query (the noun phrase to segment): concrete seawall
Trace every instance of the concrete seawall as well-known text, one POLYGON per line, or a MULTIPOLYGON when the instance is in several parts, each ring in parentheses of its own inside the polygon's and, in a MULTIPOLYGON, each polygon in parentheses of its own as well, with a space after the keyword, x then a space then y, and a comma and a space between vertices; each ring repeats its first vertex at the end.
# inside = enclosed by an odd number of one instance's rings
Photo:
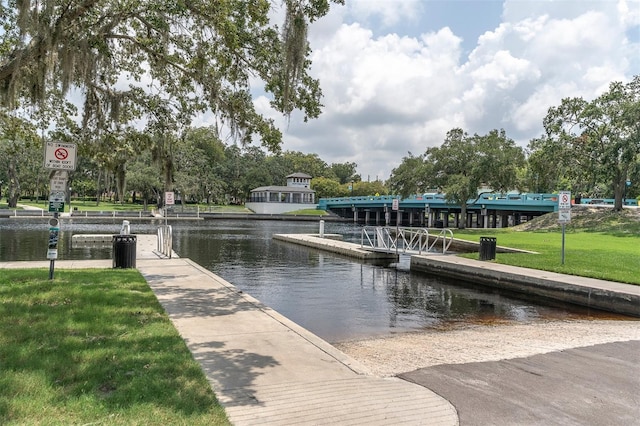
MULTIPOLYGON (((615 313, 640 317, 640 286, 550 272, 540 270, 503 265, 493 262, 480 261, 448 255, 427 254, 411 256, 410 270, 461 280, 470 283, 502 289, 510 292, 536 296, 615 313)), ((397 260, 396 254, 370 251, 361 248, 359 244, 332 239, 336 237, 327 235, 326 238, 305 234, 276 234, 273 238, 362 260, 397 260)))
POLYGON ((611 312, 640 317, 640 286, 576 276, 486 262, 451 256, 422 256, 411 256, 411 270, 424 272, 435 275, 448 277, 523 294, 533 295, 611 312))

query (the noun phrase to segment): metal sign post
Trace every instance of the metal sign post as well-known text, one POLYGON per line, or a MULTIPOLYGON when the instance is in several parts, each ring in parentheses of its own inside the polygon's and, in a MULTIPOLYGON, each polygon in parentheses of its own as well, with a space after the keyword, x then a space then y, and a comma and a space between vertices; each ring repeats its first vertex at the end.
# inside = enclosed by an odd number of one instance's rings
POLYGON ((571 192, 567 191, 560 191, 558 197, 558 214, 559 212, 558 221, 562 227, 562 236, 561 259, 561 264, 564 265, 565 261, 565 227, 567 223, 570 223, 571 219, 571 192))
POLYGON ((399 208, 399 199, 396 198, 392 200, 392 210, 396 212, 396 255, 398 255, 399 230, 399 213, 400 215, 399 208))
POLYGON ((48 244, 47 259, 50 259, 49 276, 49 280, 53 280, 54 276, 55 261, 58 256, 58 251, 59 229, 60 231, 59 224, 58 213, 56 210, 53 217, 49 221, 49 239, 48 244))
POLYGON ((53 213, 53 217, 49 221, 49 237, 48 242, 47 257, 50 261, 49 274, 49 280, 53 280, 54 276, 55 261, 58 257, 58 246, 60 226, 59 214, 64 211, 64 204, 66 197, 68 178, 68 172, 76 170, 77 158, 76 154, 77 150, 77 145, 72 143, 50 142, 46 142, 45 147, 44 163, 43 165, 45 169, 51 169, 50 180, 50 190, 48 211, 53 213))

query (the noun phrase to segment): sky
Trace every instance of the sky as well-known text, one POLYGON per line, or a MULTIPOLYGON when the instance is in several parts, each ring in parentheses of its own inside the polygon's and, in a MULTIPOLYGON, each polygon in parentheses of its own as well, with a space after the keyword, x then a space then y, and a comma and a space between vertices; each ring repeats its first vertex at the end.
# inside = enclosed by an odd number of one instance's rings
POLYGON ((345 6, 334 6, 328 15, 311 25, 309 35, 312 57, 312 75, 319 79, 323 94, 323 112, 319 118, 303 123, 302 114, 294 112, 288 121, 269 107, 269 100, 262 95, 254 98, 256 109, 265 116, 273 118, 283 133, 282 149, 316 154, 327 163, 355 162, 363 180, 386 180, 406 155, 422 155, 428 147, 441 145, 448 130, 459 127, 470 134, 485 134, 494 129, 505 129, 507 136, 523 147, 543 133, 542 121, 549 107, 558 106, 563 98, 578 97, 591 100, 606 91, 611 81, 627 82, 640 73, 640 0, 505 0, 345 0, 345 6))

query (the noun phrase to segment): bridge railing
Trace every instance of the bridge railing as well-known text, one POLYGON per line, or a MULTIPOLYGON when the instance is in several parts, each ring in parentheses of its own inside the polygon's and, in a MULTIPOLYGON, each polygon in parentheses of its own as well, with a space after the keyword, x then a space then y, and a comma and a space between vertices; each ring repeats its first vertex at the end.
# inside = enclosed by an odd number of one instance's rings
POLYGON ((431 230, 427 228, 385 227, 364 227, 361 232, 361 247, 378 251, 420 254, 442 250, 443 255, 447 251, 453 240, 453 232, 449 229, 443 229, 431 230))

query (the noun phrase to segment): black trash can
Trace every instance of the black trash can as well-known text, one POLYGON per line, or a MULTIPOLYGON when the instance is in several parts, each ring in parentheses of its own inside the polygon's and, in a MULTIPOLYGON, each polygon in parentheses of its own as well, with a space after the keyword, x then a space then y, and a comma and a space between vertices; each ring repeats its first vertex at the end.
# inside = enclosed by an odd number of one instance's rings
POLYGON ((484 261, 488 260, 492 260, 496 258, 496 237, 480 237, 479 259, 484 261))
POLYGON ((112 244, 113 268, 136 268, 136 251, 137 237, 134 235, 123 235, 113 235, 112 244))

